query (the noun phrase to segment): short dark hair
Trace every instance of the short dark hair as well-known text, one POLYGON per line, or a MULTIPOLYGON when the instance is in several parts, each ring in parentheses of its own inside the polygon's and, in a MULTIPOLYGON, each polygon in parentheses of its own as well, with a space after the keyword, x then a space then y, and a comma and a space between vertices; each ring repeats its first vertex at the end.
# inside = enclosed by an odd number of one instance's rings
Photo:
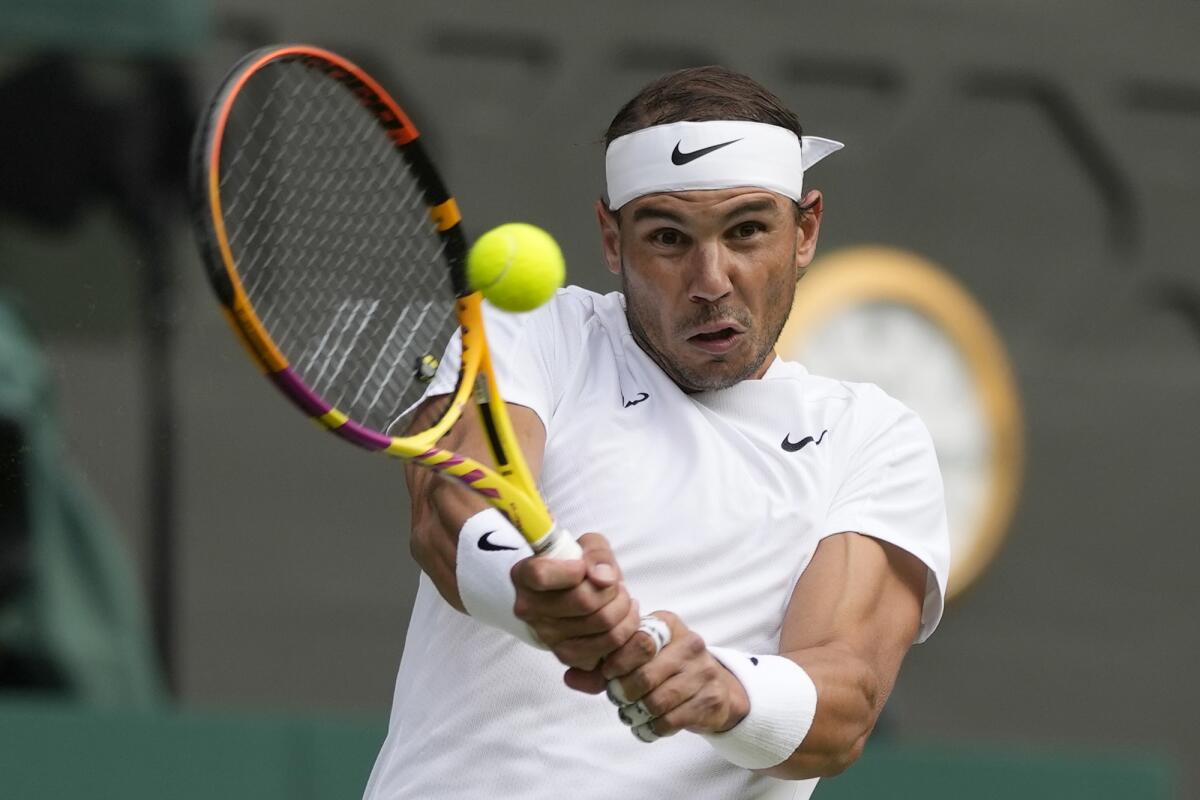
POLYGON ((711 65, 683 69, 666 74, 647 85, 617 112, 604 135, 606 148, 616 138, 651 126, 684 121, 734 120, 767 123, 788 129, 799 137, 803 134, 799 120, 778 97, 750 77, 721 66, 711 65))

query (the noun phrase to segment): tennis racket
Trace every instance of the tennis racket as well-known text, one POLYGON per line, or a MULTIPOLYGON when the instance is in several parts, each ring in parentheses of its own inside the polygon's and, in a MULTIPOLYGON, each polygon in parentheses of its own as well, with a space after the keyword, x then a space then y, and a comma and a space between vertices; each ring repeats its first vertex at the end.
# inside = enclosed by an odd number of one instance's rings
POLYGON ((554 524, 520 450, 494 376, 484 329, 480 294, 469 289, 465 275, 466 242, 459 210, 423 147, 417 129, 395 100, 363 70, 336 54, 306 45, 269 46, 246 55, 230 72, 213 98, 197 132, 192 155, 193 220, 212 286, 232 326, 272 383, 306 414, 349 443, 416 463, 467 486, 505 513, 539 555, 579 558, 576 540, 554 524), (496 468, 438 446, 472 400, 479 412, 496 468), (423 399, 455 330, 461 331, 460 371, 453 391, 433 400, 423 399))

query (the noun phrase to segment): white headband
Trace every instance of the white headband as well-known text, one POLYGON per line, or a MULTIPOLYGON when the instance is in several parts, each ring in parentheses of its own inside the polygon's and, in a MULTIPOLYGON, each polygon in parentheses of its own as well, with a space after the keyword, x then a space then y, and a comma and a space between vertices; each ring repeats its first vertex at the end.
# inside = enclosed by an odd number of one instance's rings
POLYGON ((791 131, 775 125, 744 121, 684 121, 650 127, 613 139, 606 152, 606 175, 609 207, 615 210, 637 197, 652 193, 742 187, 757 187, 776 192, 798 202, 802 197, 803 172, 828 155, 843 147, 842 143, 817 137, 798 137, 791 131))

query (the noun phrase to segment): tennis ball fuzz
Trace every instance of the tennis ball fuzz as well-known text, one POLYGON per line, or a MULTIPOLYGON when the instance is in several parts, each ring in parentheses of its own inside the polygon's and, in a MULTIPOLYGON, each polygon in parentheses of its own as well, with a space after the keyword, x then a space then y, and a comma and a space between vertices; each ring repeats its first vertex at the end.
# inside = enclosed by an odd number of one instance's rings
POLYGON ((506 311, 520 312, 533 310, 549 300, 563 284, 565 276, 565 262, 558 244, 550 234, 534 225, 523 223, 507 223, 494 228, 478 238, 468 253, 466 268, 469 285, 495 306, 506 311))

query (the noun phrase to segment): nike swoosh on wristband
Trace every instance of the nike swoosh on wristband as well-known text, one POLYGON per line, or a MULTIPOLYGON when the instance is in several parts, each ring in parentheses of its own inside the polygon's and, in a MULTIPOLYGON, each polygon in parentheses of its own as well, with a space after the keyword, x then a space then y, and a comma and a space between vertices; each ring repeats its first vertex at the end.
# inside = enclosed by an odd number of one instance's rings
POLYGON ((478 545, 479 549, 487 551, 514 551, 520 548, 510 546, 494 544, 487 538, 497 531, 490 530, 481 535, 478 541, 478 545))
POLYGON ((685 153, 680 150, 681 141, 677 143, 671 155, 671 160, 674 165, 681 166, 686 164, 714 151, 738 142, 741 138, 732 140, 685 153))

